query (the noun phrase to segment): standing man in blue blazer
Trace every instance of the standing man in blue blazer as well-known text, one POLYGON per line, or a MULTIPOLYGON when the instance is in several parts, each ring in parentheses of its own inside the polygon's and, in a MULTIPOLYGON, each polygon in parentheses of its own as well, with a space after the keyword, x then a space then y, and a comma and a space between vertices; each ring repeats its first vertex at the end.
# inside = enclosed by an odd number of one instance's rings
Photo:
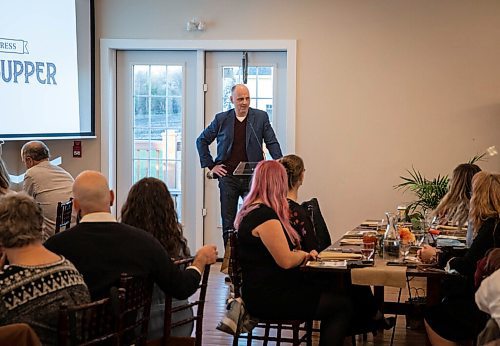
POLYGON ((219 183, 224 245, 227 245, 229 231, 233 229, 239 197, 243 197, 249 192, 250 176, 238 176, 232 175, 239 162, 256 162, 266 159, 263 150, 263 141, 274 160, 282 157, 281 149, 270 123, 267 112, 250 108, 250 97, 248 88, 242 84, 238 84, 232 87, 230 101, 234 105, 234 109, 216 114, 215 118, 205 130, 201 133, 196 142, 202 168, 208 167, 211 175, 219 179, 219 183), (214 160, 209 150, 209 145, 217 138, 217 156, 214 160))

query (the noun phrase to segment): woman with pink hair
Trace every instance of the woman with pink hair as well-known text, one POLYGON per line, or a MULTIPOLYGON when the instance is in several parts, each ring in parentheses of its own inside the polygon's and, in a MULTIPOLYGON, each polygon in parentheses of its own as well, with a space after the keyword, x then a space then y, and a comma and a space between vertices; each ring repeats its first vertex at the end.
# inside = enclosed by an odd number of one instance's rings
POLYGON ((242 272, 242 297, 250 314, 257 318, 288 319, 312 319, 321 320, 320 345, 341 345, 350 325, 352 313, 351 303, 347 297, 328 291, 323 291, 322 287, 305 279, 299 267, 310 259, 315 259, 318 254, 315 250, 308 252, 300 250, 300 237, 290 224, 288 219, 289 213, 287 198, 287 175, 283 166, 278 161, 262 161, 257 165, 252 182, 250 192, 244 200, 243 205, 235 220, 235 227, 238 231, 239 243, 238 247, 239 259, 242 272))

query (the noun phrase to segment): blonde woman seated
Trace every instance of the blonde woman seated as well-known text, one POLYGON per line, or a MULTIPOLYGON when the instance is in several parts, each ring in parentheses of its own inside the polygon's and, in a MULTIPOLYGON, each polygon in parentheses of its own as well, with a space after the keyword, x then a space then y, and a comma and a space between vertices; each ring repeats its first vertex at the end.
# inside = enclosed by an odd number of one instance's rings
MULTIPOLYGON (((190 252, 183 234, 182 226, 179 222, 172 197, 165 183, 159 179, 148 177, 140 180, 132 186, 128 194, 127 199, 121 210, 121 222, 142 229, 155 237, 162 245, 173 260, 188 257, 190 252)), ((163 336, 165 293, 155 284, 151 309, 151 316, 149 326, 148 339, 155 339, 163 336)), ((190 336, 193 329, 193 323, 177 327, 171 331, 171 336, 190 336)), ((193 317, 193 311, 188 309, 173 314, 172 318, 174 322, 193 317)), ((172 307, 188 304, 187 300, 178 300, 172 297, 172 307)))
MULTIPOLYGON (((488 249, 500 247, 500 174, 495 174, 484 172, 478 172, 472 180, 472 194, 469 217, 474 227, 474 240, 464 257, 454 258, 448 261, 447 268, 449 272, 460 274, 466 279, 453 287, 447 294, 442 303, 429 309, 425 318, 426 329, 430 340, 433 345, 456 345, 460 342, 474 340, 486 321, 485 316, 479 310, 474 301, 474 275, 478 260, 484 257, 488 249)), ((432 247, 427 251, 435 251, 432 247)))
MULTIPOLYGON (((470 247, 473 239, 473 228, 471 220, 469 218, 469 207, 472 191, 472 180, 475 174, 482 170, 475 164, 461 164, 454 169, 450 183, 450 187, 448 191, 432 214, 438 218, 440 224, 445 224, 449 222, 456 225, 461 229, 468 221, 467 236, 467 246, 470 247)), ((425 244, 423 250, 419 251, 419 255, 423 262, 432 262, 436 257, 436 250, 425 244)))
POLYGON ((0 262, 0 298, 0 325, 15 323, 27 323, 33 328, 43 344, 52 345, 56 344, 57 334, 58 309, 62 303, 70 306, 90 302, 89 291, 81 275, 68 260, 46 249, 42 244, 42 228, 43 218, 41 209, 34 199, 23 193, 11 193, 0 197, 0 244, 3 248, 4 254, 0 262), (9 266, 4 266, 5 260, 9 261, 9 266))
POLYGON ((310 259, 316 259, 317 251, 305 252, 300 249, 300 238, 296 231, 292 228, 288 219, 289 210, 286 198, 287 190, 287 178, 285 168, 277 161, 262 161, 256 167, 250 190, 236 218, 235 227, 238 231, 239 243, 239 259, 242 272, 242 297, 250 314, 258 318, 285 319, 312 319, 321 320, 320 345, 341 345, 350 325, 352 310, 349 298, 326 291, 320 286, 305 280, 299 267, 310 259))
MULTIPOLYGON (((461 164, 455 168, 452 175, 450 187, 448 193, 444 196, 435 210, 434 215, 438 217, 440 224, 445 224, 449 222, 462 228, 469 219, 469 207, 472 190, 472 180, 475 174, 481 171, 480 167, 474 164, 467 164, 461 164)), ((468 221, 467 236, 467 245, 470 246, 472 242, 472 223, 468 221)))

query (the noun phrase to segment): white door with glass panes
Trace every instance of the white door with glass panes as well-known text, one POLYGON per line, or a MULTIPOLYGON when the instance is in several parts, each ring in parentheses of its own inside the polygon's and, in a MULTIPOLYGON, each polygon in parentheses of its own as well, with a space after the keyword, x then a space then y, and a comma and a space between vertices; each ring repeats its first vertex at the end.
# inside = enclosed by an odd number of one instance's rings
MULTIPOLYGON (((186 180, 192 179, 186 172, 186 155, 194 156, 196 151, 194 140, 198 134, 194 127, 195 119, 188 119, 195 115, 196 77, 196 61, 197 53, 193 51, 150 51, 146 52, 136 51, 118 51, 117 56, 117 128, 116 132, 117 152, 116 200, 118 216, 132 184, 144 177, 155 177, 165 182, 174 200, 179 217, 184 226, 184 234, 190 244, 194 244, 194 228, 189 225, 196 211, 189 207, 193 202, 195 191, 190 191, 191 184, 186 180)), ((192 167, 194 169, 194 161, 190 160, 192 167)))
MULTIPOLYGON (((285 121, 286 115, 286 104, 287 86, 286 79, 287 59, 286 52, 248 52, 248 67, 247 86, 249 90, 251 99, 251 107, 267 111, 274 130, 280 143, 282 151, 286 153, 285 143, 286 127, 285 121)), ((243 82, 242 59, 242 52, 206 52, 206 77, 207 91, 205 97, 205 127, 209 124, 217 113, 233 108, 229 99, 232 85, 243 82)), ((219 249, 223 249, 222 230, 222 225, 219 196, 218 181, 205 178, 205 196, 204 204, 206 211, 206 215, 204 219, 204 244, 217 244, 219 249)), ((214 159, 216 155, 216 141, 209 148, 214 159)), ((267 158, 271 158, 265 149, 267 158)))

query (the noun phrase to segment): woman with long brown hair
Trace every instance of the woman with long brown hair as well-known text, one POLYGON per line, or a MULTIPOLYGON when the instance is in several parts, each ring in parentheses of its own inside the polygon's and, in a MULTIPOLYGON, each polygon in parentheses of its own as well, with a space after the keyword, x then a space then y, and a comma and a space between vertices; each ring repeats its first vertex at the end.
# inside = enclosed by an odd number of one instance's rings
MULTIPOLYGON (((157 178, 148 177, 140 180, 131 187, 126 201, 121 210, 121 222, 141 229, 153 235, 163 246, 172 259, 177 259, 189 256, 190 252, 183 234, 182 226, 179 222, 174 203, 170 193, 165 183, 157 178)), ((149 327, 148 338, 153 339, 163 336, 163 327, 164 305, 165 295, 159 288, 155 286, 151 310, 151 315, 149 327)), ((193 324, 176 328, 172 330, 172 335, 177 336, 187 336, 191 335, 193 324)), ((173 315, 173 322, 185 319, 192 316, 192 310, 191 312, 173 315)), ((184 305, 187 301, 180 301, 172 298, 172 306, 184 305)))

